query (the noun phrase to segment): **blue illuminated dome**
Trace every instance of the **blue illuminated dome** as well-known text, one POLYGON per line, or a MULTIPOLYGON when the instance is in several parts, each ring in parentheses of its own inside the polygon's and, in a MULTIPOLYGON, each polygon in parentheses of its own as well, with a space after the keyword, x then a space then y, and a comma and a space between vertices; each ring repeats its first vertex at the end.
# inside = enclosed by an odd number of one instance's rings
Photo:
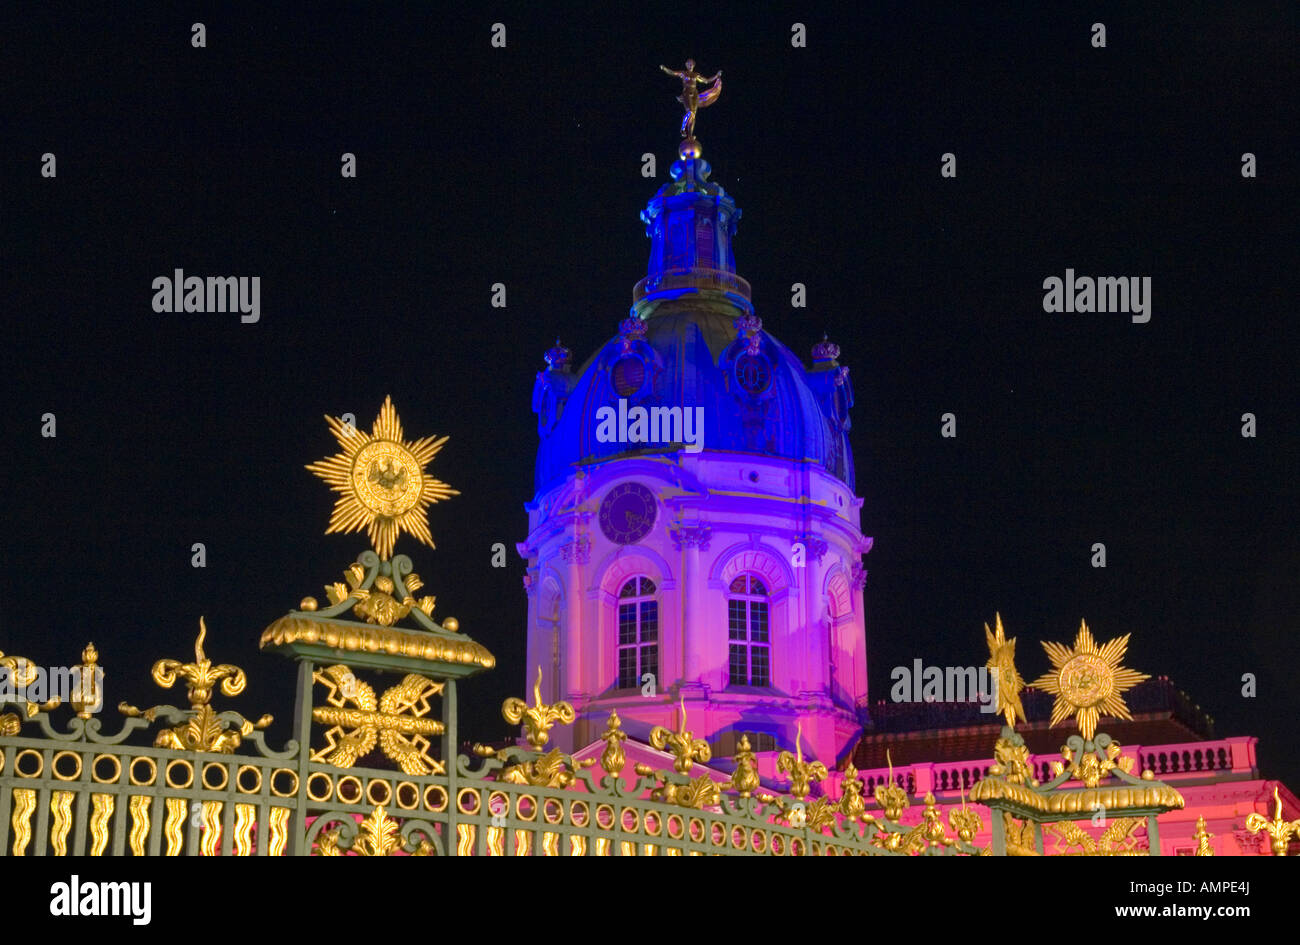
POLYGON ((567 350, 558 345, 547 354, 547 368, 538 374, 533 399, 541 440, 536 467, 536 486, 540 494, 574 473, 578 467, 616 457, 674 454, 685 448, 679 441, 630 442, 610 438, 600 422, 624 402, 624 407, 703 409, 703 451, 761 455, 816 464, 853 489, 853 464, 847 436, 852 395, 847 369, 837 364, 838 348, 825 340, 814 348, 811 369, 767 331, 753 311, 748 283, 736 274, 732 241, 741 212, 720 185, 709 181, 710 165, 699 156, 687 156, 672 164, 671 181, 662 186, 641 214, 652 246, 647 276, 634 289, 634 304, 618 335, 596 351, 575 374, 567 350))

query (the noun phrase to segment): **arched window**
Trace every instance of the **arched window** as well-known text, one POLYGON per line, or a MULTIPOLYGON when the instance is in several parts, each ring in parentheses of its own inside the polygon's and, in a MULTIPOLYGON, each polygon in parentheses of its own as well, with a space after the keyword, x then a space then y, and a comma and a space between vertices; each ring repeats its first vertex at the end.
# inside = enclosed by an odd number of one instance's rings
POLYGON ((729 586, 728 605, 729 627, 729 684, 766 687, 771 685, 770 661, 769 608, 766 586, 760 579, 747 573, 736 577, 729 586))
POLYGON ((655 583, 647 577, 639 576, 626 581, 619 592, 618 613, 618 688, 634 688, 642 686, 642 675, 649 673, 658 677, 657 651, 658 615, 655 583))

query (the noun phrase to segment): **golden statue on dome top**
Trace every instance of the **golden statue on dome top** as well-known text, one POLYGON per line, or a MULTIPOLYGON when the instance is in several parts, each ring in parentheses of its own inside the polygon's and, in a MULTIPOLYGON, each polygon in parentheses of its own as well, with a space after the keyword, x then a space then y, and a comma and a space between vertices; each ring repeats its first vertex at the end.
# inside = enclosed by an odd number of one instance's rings
POLYGON ((682 81, 682 93, 677 99, 682 105, 685 111, 681 126, 681 137, 690 141, 694 141, 694 132, 697 110, 713 104, 720 94, 722 86, 720 69, 713 77, 706 78, 696 71, 694 59, 687 59, 684 70, 674 70, 662 65, 660 67, 661 71, 682 81), (701 92, 698 85, 709 85, 701 92))

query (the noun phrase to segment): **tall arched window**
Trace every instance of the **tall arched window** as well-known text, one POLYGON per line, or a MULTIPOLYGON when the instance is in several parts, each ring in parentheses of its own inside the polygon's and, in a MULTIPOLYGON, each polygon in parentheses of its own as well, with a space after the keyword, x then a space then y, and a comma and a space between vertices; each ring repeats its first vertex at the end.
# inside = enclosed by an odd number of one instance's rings
POLYGON ((743 573, 734 579, 729 587, 728 604, 729 628, 729 684, 768 687, 771 683, 769 621, 769 609, 766 586, 759 578, 743 573))
POLYGON ((658 676, 657 650, 658 614, 655 583, 646 576, 630 578, 622 587, 619 593, 618 616, 618 688, 635 688, 642 686, 642 677, 646 672, 658 676))

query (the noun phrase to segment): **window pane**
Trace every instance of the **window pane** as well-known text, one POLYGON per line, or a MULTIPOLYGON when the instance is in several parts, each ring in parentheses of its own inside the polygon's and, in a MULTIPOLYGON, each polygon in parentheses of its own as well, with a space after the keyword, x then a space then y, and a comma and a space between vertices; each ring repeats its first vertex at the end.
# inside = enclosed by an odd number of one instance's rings
POLYGON ((636 650, 633 646, 619 649, 619 688, 633 688, 640 684, 636 670, 636 650))
POLYGON ((769 648, 765 646, 753 646, 750 650, 752 665, 752 686, 770 686, 769 648))
POLYGON ((656 587, 653 581, 643 576, 640 580, 640 593, 643 595, 655 594, 656 587))
POLYGON ((640 603, 641 612, 640 619, 640 637, 641 641, 657 640, 657 601, 652 600, 640 603))
POLYGON ((750 640, 757 642, 768 642, 768 606, 766 602, 751 602, 750 607, 750 640))
POLYGON ((732 644, 729 648, 729 680, 731 684, 744 685, 748 684, 747 648, 741 645, 732 644))
POLYGON ((745 640, 746 626, 746 606, 744 601, 728 600, 728 617, 729 639, 738 640, 745 640))
POLYGON ((733 593, 742 594, 746 591, 746 575, 742 575, 735 578, 730 584, 729 591, 733 593))
POLYGON ((756 578, 751 578, 751 594, 759 596, 766 596, 766 589, 762 582, 756 578))
POLYGON ((658 677, 657 646, 651 645, 641 647, 641 673, 651 673, 658 677))
POLYGON ((637 579, 633 578, 625 583, 620 590, 619 597, 622 598, 632 597, 636 595, 637 579))

